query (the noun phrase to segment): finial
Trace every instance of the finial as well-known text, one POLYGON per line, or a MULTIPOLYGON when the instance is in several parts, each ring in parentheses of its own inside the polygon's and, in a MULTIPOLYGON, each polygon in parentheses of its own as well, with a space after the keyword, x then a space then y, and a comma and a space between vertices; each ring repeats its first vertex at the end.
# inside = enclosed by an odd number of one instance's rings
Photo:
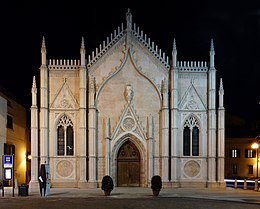
POLYGON ((130 29, 131 31, 132 27, 132 17, 129 7, 128 10, 126 14, 127 28, 128 29, 130 29))
POLYGON ((82 37, 81 48, 85 48, 84 39, 84 37, 82 37))
POLYGON ((210 51, 214 51, 214 46, 213 39, 211 39, 211 44, 210 51))
POLYGON ((220 88, 219 86, 220 91, 223 91, 223 82, 221 77, 220 80, 220 88))
POLYGON ((34 75, 33 77, 33 86, 32 84, 33 88, 36 88, 36 80, 34 75))
POLYGON ((42 42, 42 48, 46 48, 45 45, 45 37, 43 35, 42 42))
POLYGON ((174 50, 178 49, 176 47, 176 41, 174 37, 173 44, 173 50, 174 50))

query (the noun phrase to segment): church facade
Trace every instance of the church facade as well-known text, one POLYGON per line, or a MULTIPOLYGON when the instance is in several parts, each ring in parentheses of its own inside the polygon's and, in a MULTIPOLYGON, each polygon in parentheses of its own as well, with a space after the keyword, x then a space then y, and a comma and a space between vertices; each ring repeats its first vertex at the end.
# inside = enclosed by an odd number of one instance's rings
POLYGON ((213 40, 209 48, 209 61, 178 61, 176 42, 174 38, 170 60, 149 38, 132 23, 132 16, 129 10, 126 14, 126 25, 122 25, 116 30, 86 59, 85 54, 85 45, 83 37, 81 43, 79 60, 63 60, 47 59, 46 40, 42 39, 40 75, 40 84, 33 76, 32 91, 31 122, 31 175, 30 188, 38 184, 38 173, 40 164, 49 164, 51 187, 67 187, 90 188, 100 187, 100 183, 104 175, 110 175, 113 179, 116 186, 128 186, 149 187, 152 175, 161 175, 164 187, 216 187, 225 186, 224 177, 224 154, 225 112, 223 104, 224 93, 222 79, 218 88, 216 86, 216 70, 214 64, 214 58, 215 54, 213 40), (36 99, 38 92, 40 100, 36 99))

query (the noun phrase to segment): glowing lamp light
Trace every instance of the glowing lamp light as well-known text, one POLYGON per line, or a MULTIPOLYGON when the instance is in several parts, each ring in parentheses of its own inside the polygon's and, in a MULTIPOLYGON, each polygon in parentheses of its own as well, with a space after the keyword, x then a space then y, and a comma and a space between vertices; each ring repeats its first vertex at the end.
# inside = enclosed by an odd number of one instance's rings
POLYGON ((257 143, 253 143, 251 147, 254 149, 258 149, 259 148, 259 144, 257 143))

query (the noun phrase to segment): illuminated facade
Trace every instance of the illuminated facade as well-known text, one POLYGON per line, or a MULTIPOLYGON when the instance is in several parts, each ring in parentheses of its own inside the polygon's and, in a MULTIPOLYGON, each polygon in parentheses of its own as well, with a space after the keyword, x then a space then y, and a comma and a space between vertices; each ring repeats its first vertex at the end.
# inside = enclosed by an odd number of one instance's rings
POLYGON ((164 187, 213 187, 224 186, 224 114, 223 99, 224 93, 222 79, 218 91, 216 87, 216 70, 214 64, 214 58, 215 54, 213 40, 209 48, 209 62, 203 61, 178 61, 176 43, 173 39, 172 52, 170 60, 161 51, 132 21, 132 16, 129 10, 126 15, 126 25, 119 26, 86 60, 84 39, 82 38, 80 53, 80 60, 65 60, 47 59, 46 40, 42 39, 40 77, 39 89, 34 76, 32 88, 31 125, 32 173, 31 188, 38 183, 37 177, 39 163, 50 163, 51 179, 52 187, 99 187, 103 176, 110 175, 114 180, 116 186, 137 186, 146 187, 150 185, 151 176, 159 174, 162 178, 164 187), (40 93, 40 102, 37 102, 37 93, 40 93), (216 99, 217 95, 219 103, 216 108, 216 99))

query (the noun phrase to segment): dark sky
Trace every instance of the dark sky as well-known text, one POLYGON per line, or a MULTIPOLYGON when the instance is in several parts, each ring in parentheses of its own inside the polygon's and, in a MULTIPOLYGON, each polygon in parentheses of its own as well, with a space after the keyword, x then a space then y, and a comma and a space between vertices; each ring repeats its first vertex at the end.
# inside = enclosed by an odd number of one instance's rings
POLYGON ((24 102, 28 108, 31 103, 31 88, 33 75, 38 76, 41 58, 41 45, 42 37, 45 36, 48 59, 79 59, 81 39, 84 36, 87 56, 107 38, 121 23, 125 23, 125 15, 129 7, 132 14, 133 21, 149 37, 167 56, 171 56, 173 37, 177 40, 178 60, 195 61, 209 61, 210 38, 213 38, 215 49, 215 66, 217 70, 217 79, 222 78, 225 92, 224 101, 226 112, 254 119, 260 117, 260 5, 260 1, 207 0, 175 1, 158 1, 154 3, 142 1, 120 1, 116 3, 112 1, 96 1, 92 2, 76 0, 72 1, 51 0, 21 1, 7 1, 1 4, 0 10, 1 26, 0 38, 1 60, 1 71, 0 84, 24 102))

